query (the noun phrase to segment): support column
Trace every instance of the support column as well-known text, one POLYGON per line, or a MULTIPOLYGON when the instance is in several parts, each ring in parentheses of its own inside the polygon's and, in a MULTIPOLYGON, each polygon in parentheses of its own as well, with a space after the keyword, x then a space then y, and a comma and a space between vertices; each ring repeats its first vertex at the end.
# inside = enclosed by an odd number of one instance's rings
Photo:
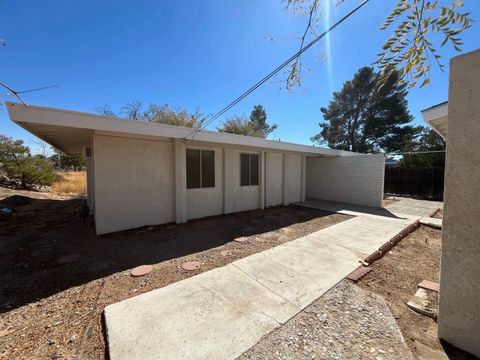
POLYGON ((300 201, 303 202, 306 200, 306 155, 301 155, 301 186, 300 197, 300 201))
POLYGON ((239 174, 237 173, 234 168, 234 152, 231 148, 224 148, 224 168, 223 166, 224 174, 224 213, 226 214, 234 212, 234 189, 233 189, 235 182, 235 174, 239 174))
POLYGON ((174 139, 174 157, 175 179, 175 219, 176 223, 185 223, 187 220, 187 205, 186 182, 186 146, 185 142, 179 139, 174 139))
POLYGON ((283 153, 282 156, 282 202, 284 206, 287 206, 287 186, 286 182, 287 180, 286 157, 287 155, 283 153))
POLYGON ((260 151, 259 158, 260 159, 259 164, 260 167, 259 172, 259 206, 260 210, 265 208, 265 203, 266 183, 265 179, 266 173, 266 152, 264 151, 260 151))

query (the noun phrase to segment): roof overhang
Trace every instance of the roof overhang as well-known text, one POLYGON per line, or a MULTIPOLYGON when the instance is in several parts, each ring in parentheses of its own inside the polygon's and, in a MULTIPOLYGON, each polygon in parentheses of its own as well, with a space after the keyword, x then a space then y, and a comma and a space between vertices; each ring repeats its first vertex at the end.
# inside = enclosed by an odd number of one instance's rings
POLYGON ((130 120, 68 110, 34 106, 27 107, 21 104, 8 102, 6 104, 11 120, 33 134, 60 150, 68 154, 76 154, 81 153, 83 147, 90 147, 92 134, 96 132, 101 133, 125 134, 142 136, 192 140, 199 142, 215 143, 260 148, 267 150, 276 150, 302 153, 314 156, 352 156, 361 154, 347 151, 335 150, 280 141, 269 140, 255 137, 208 131, 200 131, 192 133, 192 128, 130 120))
POLYGON ((448 102, 446 102, 421 111, 426 123, 438 134, 446 141, 447 136, 448 124, 448 102))

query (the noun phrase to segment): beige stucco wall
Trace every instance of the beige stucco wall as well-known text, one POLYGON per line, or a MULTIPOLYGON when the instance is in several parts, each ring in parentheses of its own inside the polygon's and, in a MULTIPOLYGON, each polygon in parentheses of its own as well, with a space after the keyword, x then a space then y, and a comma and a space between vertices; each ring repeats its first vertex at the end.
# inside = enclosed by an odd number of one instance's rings
POLYGON ((266 207, 282 205, 283 201, 283 153, 273 153, 267 152, 265 156, 266 176, 266 186, 265 193, 266 199, 266 207))
POLYGON ((186 190, 187 200, 187 219, 193 219, 222 214, 223 212, 223 149, 219 148, 215 148, 194 146, 187 146, 187 149, 198 149, 211 150, 215 151, 215 188, 208 188, 188 189, 186 190))
POLYGON ((97 234, 103 234, 109 232, 174 221, 174 200, 173 145, 171 141, 136 139, 98 135, 94 135, 94 167, 95 221, 97 234))
POLYGON ((306 165, 306 197, 374 207, 381 207, 383 198, 384 176, 385 163, 383 155, 361 155, 359 156, 319 158, 307 158, 306 165))
POLYGON ((301 201, 301 193, 302 187, 301 183, 302 179, 302 157, 299 155, 287 154, 285 155, 284 164, 285 167, 284 180, 285 185, 284 190, 284 205, 288 205, 292 203, 301 201))
POLYGON ((451 63, 450 77, 446 168, 442 246, 439 314, 438 321, 438 333, 439 337, 460 348, 480 356, 480 50, 453 59, 451 63))
POLYGON ((260 195, 259 186, 240 186, 240 153, 249 153, 260 154, 260 151, 254 151, 240 150, 229 148, 225 148, 224 156, 225 156, 224 164, 225 172, 225 190, 224 194, 225 198, 225 213, 229 213, 256 209, 260 207, 261 200, 260 195))

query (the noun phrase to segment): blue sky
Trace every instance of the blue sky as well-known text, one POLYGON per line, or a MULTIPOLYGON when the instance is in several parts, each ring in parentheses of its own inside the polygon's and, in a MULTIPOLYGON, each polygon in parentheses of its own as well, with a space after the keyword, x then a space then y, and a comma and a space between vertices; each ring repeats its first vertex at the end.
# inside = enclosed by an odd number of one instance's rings
MULTIPOLYGON (((30 94, 24 98, 31 104, 94 112, 97 106, 108 104, 115 110, 133 100, 183 107, 193 111, 197 109, 206 114, 215 113, 297 50, 299 42, 288 38, 301 35, 307 19, 287 13, 281 0, 222 0, 162 1, 92 0, 74 1, 57 0, 48 2, 32 1, 0 1, 0 38, 5 40, 6 46, 0 47, 0 79, 18 91, 52 84, 59 87, 30 94)), ((329 39, 324 39, 303 58, 310 71, 304 73, 304 82, 299 92, 289 93, 274 81, 266 84, 226 114, 223 118, 236 114, 249 114, 254 104, 261 104, 266 108, 269 122, 279 124, 271 138, 311 145, 309 138, 319 131, 318 123, 323 120, 319 108, 327 105, 334 90, 338 90, 360 67, 371 64, 388 34, 379 30, 379 26, 396 1, 372 0, 369 4, 333 32, 329 39)), ((446 73, 433 68, 431 85, 411 91, 408 98, 410 109, 418 124, 424 123, 419 111, 448 99, 448 66, 446 73)), ((0 107, 0 133, 24 140, 35 148, 34 137, 10 121, 4 107, 0 107)), ((335 7, 336 0, 330 0, 332 5, 324 10, 324 16, 328 12, 332 23, 360 2, 348 0, 335 7)), ((480 47, 480 26, 476 23, 464 35, 464 53, 480 47)), ((477 20, 480 13, 480 1, 466 0, 465 8, 477 20)), ((442 50, 446 64, 456 53, 448 47, 442 50)), ((1 90, 0 100, 14 100, 1 90)))

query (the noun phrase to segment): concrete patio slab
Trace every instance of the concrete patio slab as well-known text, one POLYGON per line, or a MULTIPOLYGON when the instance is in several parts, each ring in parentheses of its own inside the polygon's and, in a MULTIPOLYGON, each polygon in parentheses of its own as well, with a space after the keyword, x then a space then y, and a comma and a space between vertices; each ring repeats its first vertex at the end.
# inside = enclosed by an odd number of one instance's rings
POLYGON ((307 201, 295 203, 294 205, 299 206, 323 210, 353 216, 362 216, 395 222, 402 224, 407 224, 417 217, 408 213, 403 213, 395 209, 383 208, 378 208, 335 202, 317 199, 308 199, 307 201))
MULTIPOLYGON (((248 257, 235 262, 231 265, 236 267, 260 283, 291 303, 295 304, 298 308, 303 309, 350 273, 352 268, 358 267, 358 261, 353 257, 347 258, 340 255, 345 250, 334 246, 326 248, 322 251, 309 251, 301 244, 307 240, 303 238, 290 244, 286 244, 248 257)), ((293 314, 279 322, 283 323, 295 314, 293 314)))
POLYGON ((389 219, 394 222, 405 223, 420 217, 430 216, 436 210, 443 208, 443 203, 441 202, 404 198, 400 198, 397 202, 391 204, 383 208, 376 208, 350 204, 341 203, 318 199, 309 199, 305 202, 295 203, 294 205, 324 210, 354 216, 364 216, 386 220, 389 219))
POLYGON ((223 359, 232 358, 254 345, 259 338, 276 327, 300 309, 261 284, 231 264, 164 287, 106 307, 105 314, 109 351, 111 360, 126 359, 223 359))
MULTIPOLYGON (((234 359, 251 347, 264 335, 286 322, 319 297, 358 267, 359 261, 374 252, 398 233, 419 219, 409 208, 413 205, 409 201, 401 206, 407 214, 399 216, 387 209, 385 215, 357 213, 356 217, 269 250, 250 256, 227 265, 170 285, 106 307, 105 314, 110 360, 127 360, 161 358, 166 359, 234 359)), ((429 206, 425 206, 421 212, 434 211, 429 206)))
POLYGON ((425 217, 423 217, 419 220, 421 224, 432 227, 432 228, 441 229, 442 229, 442 226, 443 220, 439 218, 425 217))

